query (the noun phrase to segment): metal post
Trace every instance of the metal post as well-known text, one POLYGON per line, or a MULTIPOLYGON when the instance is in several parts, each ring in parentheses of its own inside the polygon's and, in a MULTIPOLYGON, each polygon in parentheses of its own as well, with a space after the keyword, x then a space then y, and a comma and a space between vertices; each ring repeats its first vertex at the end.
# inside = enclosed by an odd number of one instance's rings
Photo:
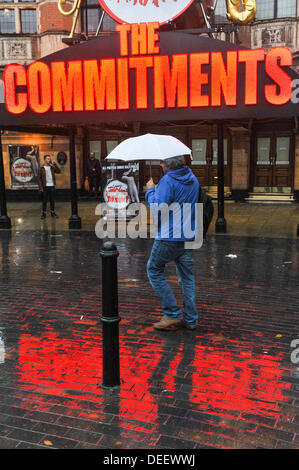
POLYGON ((226 233, 227 229, 226 225, 226 221, 224 217, 224 153, 223 130, 223 124, 218 122, 218 217, 216 221, 215 229, 217 233, 226 233))
POLYGON ((11 221, 7 214, 6 195, 5 183, 4 168, 3 158, 2 145, 2 140, 1 131, 0 133, 0 207, 1 211, 0 220, 0 229, 10 229, 11 227, 11 221))
POLYGON ((105 11, 103 9, 101 16, 97 29, 96 34, 96 36, 98 36, 100 31, 101 27, 102 26, 105 15, 105 11))
POLYGON ((81 219, 78 215, 77 192, 76 172, 75 149, 75 133, 73 127, 70 131, 69 140, 70 162, 70 174, 71 196, 71 202, 72 214, 69 220, 69 229, 81 229, 81 219))
POLYGON ((117 268, 117 258, 119 254, 114 242, 108 241, 103 244, 101 252, 102 264, 102 313, 101 320, 103 327, 102 341, 103 343, 103 380, 102 385, 106 387, 120 386, 119 344, 119 324, 120 318, 118 314, 118 291, 117 268))
POLYGON ((86 168, 86 163, 89 155, 89 151, 88 132, 87 130, 84 126, 83 131, 82 143, 83 157, 83 174, 81 186, 80 191, 80 196, 85 195, 85 180, 87 175, 86 168))

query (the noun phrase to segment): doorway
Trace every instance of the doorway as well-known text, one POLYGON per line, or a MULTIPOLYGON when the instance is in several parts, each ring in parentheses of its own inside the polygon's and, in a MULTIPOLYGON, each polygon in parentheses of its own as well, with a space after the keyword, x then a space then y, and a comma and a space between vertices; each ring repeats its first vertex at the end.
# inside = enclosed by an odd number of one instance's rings
POLYGON ((291 193, 293 186, 293 172, 294 162, 293 145, 294 143, 292 135, 287 133, 270 133, 268 134, 261 134, 256 136, 254 146, 254 165, 253 192, 284 193, 291 193))
MULTIPOLYGON (((193 159, 191 165, 192 170, 197 177, 200 184, 209 191, 216 191, 217 187, 218 174, 218 170, 217 166, 218 162, 218 138, 210 134, 210 136, 204 137, 192 138, 192 155, 193 159)), ((230 191, 231 181, 231 150, 229 138, 225 136, 224 141, 224 178, 225 192, 230 191)))

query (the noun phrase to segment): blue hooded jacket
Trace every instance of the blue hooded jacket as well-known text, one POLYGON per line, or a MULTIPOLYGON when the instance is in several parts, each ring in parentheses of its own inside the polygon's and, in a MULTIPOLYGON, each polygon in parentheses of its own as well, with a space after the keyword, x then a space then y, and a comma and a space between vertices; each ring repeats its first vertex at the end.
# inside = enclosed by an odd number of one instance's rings
POLYGON ((153 213, 157 224, 157 233, 156 240, 175 241, 193 241, 195 238, 195 205, 198 201, 199 185, 196 177, 188 166, 184 166, 173 170, 169 170, 161 179, 157 187, 147 190, 145 197, 147 204, 153 213), (159 204, 164 204, 159 209, 159 204), (162 207, 165 206, 165 211, 162 207))

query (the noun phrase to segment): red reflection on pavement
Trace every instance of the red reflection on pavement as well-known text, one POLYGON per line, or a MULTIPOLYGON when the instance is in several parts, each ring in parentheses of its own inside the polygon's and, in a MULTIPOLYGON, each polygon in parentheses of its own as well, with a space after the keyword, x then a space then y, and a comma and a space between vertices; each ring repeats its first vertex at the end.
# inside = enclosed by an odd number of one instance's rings
MULTIPOLYGON (((264 355, 246 351, 232 353, 208 346, 194 345, 194 360, 188 363, 188 358, 192 352, 190 346, 185 349, 186 343, 179 344, 166 370, 159 363, 170 354, 164 341, 138 343, 139 339, 135 335, 131 344, 127 337, 120 337, 120 363, 121 387, 115 396, 116 410, 112 413, 118 415, 120 428, 138 430, 149 433, 158 426, 159 409, 161 390, 169 391, 175 400, 176 392, 185 390, 176 381, 178 370, 185 376, 187 408, 194 409, 208 409, 210 413, 251 412, 269 417, 278 417, 279 403, 289 400, 284 391, 291 389, 291 384, 282 380, 283 372, 278 366, 283 359, 282 353, 264 355)), ((105 398, 103 390, 100 386, 102 379, 101 337, 90 333, 88 338, 81 339, 61 337, 54 332, 47 332, 47 336, 40 338, 22 334, 19 341, 19 356, 17 365, 18 377, 18 388, 38 393, 76 398, 72 406, 79 407, 79 400, 83 399, 94 403, 98 411, 109 413, 109 401, 105 398)))
MULTIPOLYGON (((100 380, 101 360, 99 348, 87 341, 78 341, 74 339, 64 338, 53 332, 48 332, 47 336, 39 338, 28 335, 21 335, 19 342, 19 355, 18 364, 19 380, 26 389, 35 385, 35 390, 43 393, 57 395, 64 395, 67 390, 67 396, 71 396, 71 390, 84 392, 90 386, 96 387, 100 380)), ((101 389, 96 388, 97 393, 101 393, 101 389)), ((86 392, 83 397, 86 398, 86 392)), ((80 396, 76 393, 76 397, 80 396)))
POLYGON ((176 379, 177 373, 177 369, 181 362, 183 358, 183 349, 182 345, 180 345, 177 352, 171 362, 170 362, 167 374, 164 376, 163 380, 166 389, 174 392, 176 388, 175 377, 176 379))
POLYGON ((156 372, 160 360, 162 356, 163 347, 156 348, 151 345, 142 345, 136 349, 136 344, 131 348, 125 344, 128 338, 120 339, 120 348, 121 352, 120 369, 120 374, 122 379, 127 385, 131 384, 130 390, 124 390, 121 386, 119 394, 120 398, 119 409, 120 426, 125 426, 125 428, 140 431, 150 434, 153 430, 135 422, 138 421, 145 423, 155 423, 158 416, 158 406, 156 398, 150 392, 152 377, 156 372), (130 419, 135 421, 130 424, 130 419))
POLYGON ((203 408, 209 404, 209 411, 217 410, 226 411, 254 412, 270 417, 277 417, 277 403, 282 402, 288 399, 282 392, 291 388, 291 384, 281 381, 283 371, 279 369, 279 364, 283 357, 282 352, 275 356, 270 355, 254 354, 250 351, 234 354, 207 347, 197 346, 194 360, 192 364, 198 369, 192 375, 193 390, 190 394, 190 400, 203 408))
MULTIPOLYGON (((109 402, 104 402, 104 390, 98 385, 102 383, 102 367, 101 338, 97 344, 95 336, 92 341, 80 341, 70 338, 64 338, 53 332, 48 332, 47 336, 39 338, 28 335, 22 335, 19 340, 18 379, 18 388, 39 392, 44 394, 71 397, 97 402, 97 410, 104 411, 109 402)), ((153 432, 140 423, 139 427, 135 422, 131 424, 129 420, 152 423, 156 423, 158 405, 149 390, 152 376, 156 369, 161 356, 161 349, 153 352, 149 346, 141 346, 136 355, 136 346, 130 348, 126 343, 128 338, 120 339, 120 372, 122 384, 117 395, 119 397, 118 412, 112 413, 118 415, 120 428, 126 428, 121 431, 120 436, 125 437, 125 429, 139 430, 145 432, 153 432), (129 390, 135 386, 137 390, 129 390)), ((71 407, 79 407, 79 403, 74 401, 71 407)), ((86 417, 90 418, 90 413, 86 417)))

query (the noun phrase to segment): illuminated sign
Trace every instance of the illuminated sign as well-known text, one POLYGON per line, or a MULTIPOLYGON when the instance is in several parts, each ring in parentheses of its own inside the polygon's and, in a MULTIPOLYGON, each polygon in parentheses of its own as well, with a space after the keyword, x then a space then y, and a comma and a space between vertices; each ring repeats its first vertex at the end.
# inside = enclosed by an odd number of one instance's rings
POLYGON ((5 103, 8 116, 26 116, 26 122, 41 123, 34 116, 45 117, 45 123, 82 124, 96 122, 177 119, 203 119, 253 117, 277 117, 298 115, 298 107, 291 102, 293 80, 299 76, 289 68, 293 60, 291 51, 285 47, 277 47, 266 51, 262 49, 249 50, 221 41, 200 37, 192 37, 188 34, 167 32, 158 33, 159 24, 155 22, 149 24, 117 25, 118 34, 104 39, 97 38, 84 44, 71 47, 29 65, 27 69, 20 64, 10 64, 4 69, 5 103))
POLYGON ((12 173, 17 182, 23 183, 27 183, 31 181, 34 175, 32 170, 31 163, 24 159, 20 158, 16 160, 15 161, 11 168, 12 173))
POLYGON ((180 15, 192 4, 194 0, 98 0, 102 8, 114 19, 120 23, 147 23, 156 21, 162 24, 174 19, 180 15))
POLYGON ((104 199, 108 206, 114 209, 123 209, 127 207, 130 201, 127 185, 123 182, 116 180, 112 180, 114 181, 109 182, 104 189, 104 199))

